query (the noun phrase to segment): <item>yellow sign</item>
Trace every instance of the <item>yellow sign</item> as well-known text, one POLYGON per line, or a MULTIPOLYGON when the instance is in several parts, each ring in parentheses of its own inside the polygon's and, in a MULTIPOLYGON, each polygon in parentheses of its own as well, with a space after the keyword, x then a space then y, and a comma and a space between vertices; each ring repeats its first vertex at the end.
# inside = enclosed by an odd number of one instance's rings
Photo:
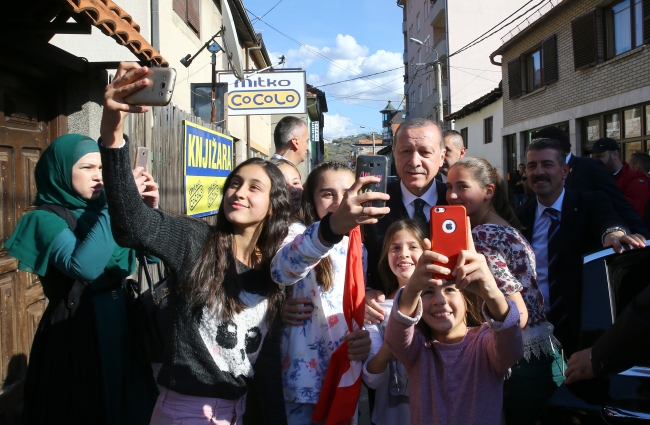
POLYGON ((228 98, 228 107, 236 110, 265 108, 272 109, 279 109, 294 108, 299 104, 301 97, 299 93, 295 90, 289 89, 290 90, 254 91, 234 91, 229 93, 228 98))
POLYGON ((215 214, 218 210, 221 200, 225 181, 232 168, 232 138, 204 127, 199 126, 189 121, 184 121, 185 157, 184 166, 185 182, 185 194, 186 214, 199 217, 215 214))

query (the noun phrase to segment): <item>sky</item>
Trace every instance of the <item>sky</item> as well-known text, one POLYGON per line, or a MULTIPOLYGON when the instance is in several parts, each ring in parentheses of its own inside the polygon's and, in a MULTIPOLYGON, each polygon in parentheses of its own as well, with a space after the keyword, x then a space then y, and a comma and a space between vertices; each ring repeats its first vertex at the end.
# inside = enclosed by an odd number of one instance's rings
MULTIPOLYGON (((262 34, 269 54, 276 64, 280 55, 286 55, 285 68, 301 68, 306 71, 307 83, 325 92, 329 112, 325 115, 324 132, 325 140, 373 131, 381 133, 381 111, 390 100, 396 108, 401 103, 404 91, 402 10, 394 0, 339 0, 317 1, 293 0, 243 0, 256 31, 262 34), (357 77, 376 73, 368 78, 342 82, 357 77)), ((501 45, 502 32, 452 58, 451 66, 456 66, 451 73, 452 110, 456 110, 495 88, 501 79, 500 68, 490 64, 489 54, 501 45)), ((524 0, 500 0, 498 9, 488 0, 450 0, 458 24, 449 23, 451 51, 476 38, 528 2, 524 0)))

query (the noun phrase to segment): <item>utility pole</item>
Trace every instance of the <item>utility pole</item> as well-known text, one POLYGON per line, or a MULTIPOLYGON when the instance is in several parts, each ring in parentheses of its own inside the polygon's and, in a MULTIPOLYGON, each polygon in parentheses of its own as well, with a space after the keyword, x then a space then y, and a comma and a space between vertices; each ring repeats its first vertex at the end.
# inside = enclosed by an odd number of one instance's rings
POLYGON ((441 128, 443 127, 443 123, 444 119, 443 114, 443 104, 442 85, 441 66, 441 62, 439 58, 438 52, 434 49, 429 47, 419 40, 414 38, 410 38, 409 40, 414 43, 425 47, 436 53, 436 60, 432 62, 424 63, 417 63, 416 65, 420 66, 422 65, 435 67, 436 77, 436 83, 437 99, 436 104, 437 110, 436 115, 436 119, 441 128))
POLYGON ((441 66, 441 62, 437 59, 435 63, 436 75, 436 79, 437 101, 437 112, 436 117, 439 125, 442 129, 443 123, 443 100, 442 89, 441 66))

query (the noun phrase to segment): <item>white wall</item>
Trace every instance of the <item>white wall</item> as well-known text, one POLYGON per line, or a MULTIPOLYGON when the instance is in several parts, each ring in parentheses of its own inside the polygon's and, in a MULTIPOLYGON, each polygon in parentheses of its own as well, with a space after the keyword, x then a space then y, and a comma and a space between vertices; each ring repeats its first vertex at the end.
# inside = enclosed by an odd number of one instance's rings
POLYGON ((484 158, 492 164, 505 179, 506 175, 504 172, 506 168, 505 159, 505 147, 501 133, 501 129, 503 125, 503 102, 501 97, 499 100, 470 115, 458 120, 454 121, 454 128, 457 132, 466 127, 468 128, 468 138, 467 142, 468 148, 466 154, 468 156, 475 156, 484 158), (484 119, 493 116, 493 141, 489 144, 484 144, 484 119))
MULTIPOLYGON (((494 89, 501 79, 501 67, 490 64, 489 55, 502 45, 500 38, 507 32, 501 31, 478 44, 450 58, 450 81, 452 112, 457 111, 482 95, 494 89)), ((448 39, 450 54, 455 52, 488 30, 525 4, 528 0, 501 0, 494 2, 471 0, 454 0, 447 2, 448 12, 448 39)), ((525 8, 516 16, 528 9, 525 8)))

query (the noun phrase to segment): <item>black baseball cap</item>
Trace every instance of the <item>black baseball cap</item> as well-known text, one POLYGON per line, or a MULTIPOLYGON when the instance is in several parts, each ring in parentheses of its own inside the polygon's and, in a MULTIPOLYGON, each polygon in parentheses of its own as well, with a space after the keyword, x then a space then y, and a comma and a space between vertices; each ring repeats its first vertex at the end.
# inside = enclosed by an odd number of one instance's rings
POLYGON ((611 138, 605 137, 597 140, 594 144, 591 149, 588 150, 589 153, 601 153, 607 151, 620 151, 620 148, 618 142, 611 138))

